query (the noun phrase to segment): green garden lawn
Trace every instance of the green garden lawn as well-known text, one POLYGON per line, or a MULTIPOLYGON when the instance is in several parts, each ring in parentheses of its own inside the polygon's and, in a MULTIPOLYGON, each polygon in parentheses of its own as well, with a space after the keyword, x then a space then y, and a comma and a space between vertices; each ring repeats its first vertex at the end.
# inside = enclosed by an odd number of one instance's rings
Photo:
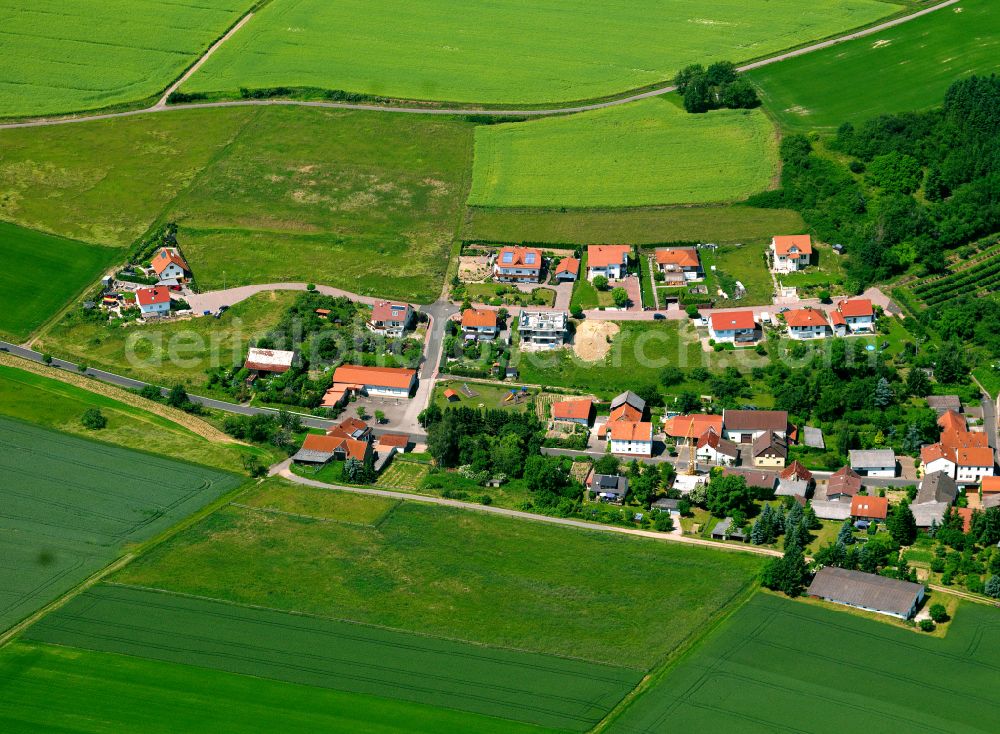
POLYGON ((846 121, 857 123, 880 114, 922 110, 940 105, 947 87, 957 79, 973 74, 987 75, 1000 71, 1000 9, 993 0, 964 0, 959 3, 882 32, 755 70, 748 74, 760 89, 765 104, 785 128, 792 130, 833 130, 846 121))
POLYGON ((788 730, 825 734, 840 734, 851 719, 864 720, 863 728, 875 732, 949 732, 955 734, 985 734, 994 730, 1000 715, 1000 673, 995 656, 1000 639, 997 610, 965 601, 959 606, 944 638, 932 637, 889 621, 876 621, 848 611, 758 593, 635 702, 606 729, 613 734, 645 734, 669 730, 737 731, 755 734, 788 730), (831 696, 831 681, 847 682, 831 696))
POLYGON ((0 254, 6 266, 0 271, 0 335, 19 342, 23 340, 89 285, 94 284, 105 269, 120 256, 120 251, 45 234, 0 221, 0 254))
POLYGON ((147 100, 166 88, 179 75, 252 5, 254 0, 201 0, 197 3, 179 3, 166 0, 102 0, 98 3, 81 0, 5 0, 0 9, 0 117, 33 116, 82 111, 147 100))
POLYGON ((483 126, 476 130, 475 161, 469 205, 496 207, 614 207, 735 201, 770 187, 778 171, 777 138, 772 124, 761 110, 720 110, 698 115, 688 114, 668 96, 576 115, 517 123, 483 126))
POLYGON ((77 734, 109 734, 132 730, 155 734, 267 731, 288 734, 313 734, 320 732, 343 734, 556 734, 553 730, 475 714, 370 695, 352 693, 131 656, 35 643, 18 642, 0 650, 0 677, 4 682, 4 697, 0 712, 0 726, 7 732, 67 731, 68 723, 77 734))
POLYGON ((493 103, 536 103, 569 101, 602 96, 663 81, 687 63, 725 59, 746 60, 866 24, 895 11, 898 6, 872 0, 749 0, 734 3, 730 0, 582 0, 541 3, 531 0, 390 2, 386 0, 276 0, 267 5, 184 85, 184 92, 237 93, 240 87, 261 88, 286 87, 330 89, 398 98, 493 103))
POLYGON ((758 557, 567 528, 442 507, 403 503, 374 528, 335 522, 317 522, 228 506, 133 562, 114 579, 118 582, 362 622, 497 646, 643 669, 655 664, 751 583, 762 561, 758 557), (594 619, 613 619, 614 625, 594 624, 594 619))

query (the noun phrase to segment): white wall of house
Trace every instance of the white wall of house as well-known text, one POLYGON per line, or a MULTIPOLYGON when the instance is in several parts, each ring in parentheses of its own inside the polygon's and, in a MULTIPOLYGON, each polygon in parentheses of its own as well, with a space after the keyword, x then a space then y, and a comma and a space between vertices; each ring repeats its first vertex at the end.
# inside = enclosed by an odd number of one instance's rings
POLYGON ((169 301, 162 303, 157 303, 146 305, 141 305, 139 306, 141 314, 161 314, 169 312, 170 308, 170 302, 169 301))
POLYGON ((829 335, 829 331, 827 327, 823 325, 815 325, 806 327, 788 326, 788 333, 790 338, 803 340, 806 339, 825 338, 829 335))
POLYGON ((845 317, 845 320, 852 332, 871 331, 874 329, 874 318, 871 316, 865 316, 861 317, 845 317))
POLYGON ((734 458, 716 451, 713 447, 707 445, 697 449, 696 454, 697 460, 706 463, 731 466, 736 462, 734 458))
POLYGON ((652 441, 637 441, 617 440, 611 439, 611 450, 612 454, 643 456, 652 456, 652 441))
POLYGON ((978 484, 984 476, 994 476, 994 467, 985 467, 957 466, 955 478, 958 484, 978 484))
POLYGON ((852 467, 855 471, 863 476, 874 477, 892 478, 896 476, 896 466, 894 465, 891 467, 852 467))
POLYGON ((495 278, 502 280, 532 280, 537 282, 540 277, 540 269, 518 268, 508 268, 497 265, 494 270, 495 278))
POLYGON ((373 385, 365 385, 365 392, 372 396, 377 396, 403 398, 407 398, 412 388, 412 382, 410 388, 398 388, 373 385))
POLYGON ((939 458, 926 464, 924 468, 925 476, 938 471, 943 472, 955 480, 956 476, 956 464, 945 458, 939 458))

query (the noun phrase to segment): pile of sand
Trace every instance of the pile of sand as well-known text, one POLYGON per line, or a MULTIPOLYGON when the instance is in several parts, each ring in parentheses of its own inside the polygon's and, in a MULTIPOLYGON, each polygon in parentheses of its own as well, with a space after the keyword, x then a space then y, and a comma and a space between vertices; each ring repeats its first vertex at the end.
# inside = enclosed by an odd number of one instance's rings
POLYGON ((620 329, 616 323, 608 321, 598 321, 584 320, 577 328, 574 341, 574 352, 581 359, 585 361, 598 361, 604 359, 611 347, 610 339, 619 333, 620 329))

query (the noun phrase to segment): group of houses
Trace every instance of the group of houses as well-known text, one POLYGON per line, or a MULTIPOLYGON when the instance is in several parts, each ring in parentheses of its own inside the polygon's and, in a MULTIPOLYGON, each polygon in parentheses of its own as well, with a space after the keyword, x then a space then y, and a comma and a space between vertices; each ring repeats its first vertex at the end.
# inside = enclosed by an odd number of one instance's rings
POLYGON ((333 461, 346 461, 352 459, 362 463, 372 462, 376 470, 380 470, 394 454, 405 452, 409 445, 409 436, 403 434, 385 433, 377 437, 369 426, 363 421, 356 418, 349 417, 322 433, 311 433, 306 436, 302 445, 292 459, 296 464, 318 467, 333 461))

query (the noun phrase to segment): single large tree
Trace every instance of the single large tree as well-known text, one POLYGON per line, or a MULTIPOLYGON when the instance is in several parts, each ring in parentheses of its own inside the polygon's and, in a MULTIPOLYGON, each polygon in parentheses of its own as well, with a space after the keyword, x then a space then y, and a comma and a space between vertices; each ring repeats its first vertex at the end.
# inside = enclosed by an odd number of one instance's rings
POLYGON ((895 542, 900 545, 912 545, 917 536, 917 528, 914 516, 907 501, 903 501, 894 506, 886 524, 888 531, 895 542))
POLYGON ((706 491, 706 507, 714 516, 723 517, 731 514, 738 509, 744 511, 749 507, 752 499, 744 476, 725 476, 720 474, 712 477, 706 491))

